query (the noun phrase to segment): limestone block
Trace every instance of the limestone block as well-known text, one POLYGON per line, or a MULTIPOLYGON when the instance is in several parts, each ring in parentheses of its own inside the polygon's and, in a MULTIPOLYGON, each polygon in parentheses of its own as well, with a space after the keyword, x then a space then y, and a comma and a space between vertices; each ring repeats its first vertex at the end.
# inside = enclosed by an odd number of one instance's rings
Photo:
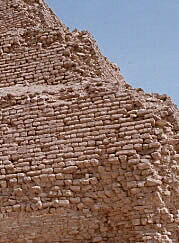
POLYGON ((42 169, 42 174, 49 174, 53 173, 53 168, 44 168, 46 169, 42 169))
POLYGON ((18 183, 17 178, 13 178, 9 180, 10 185, 13 186, 17 185, 17 181, 18 183))
POLYGON ((149 144, 149 148, 160 148, 161 144, 158 142, 153 142, 149 144))
POLYGON ((74 198, 70 198, 70 202, 73 204, 79 204, 81 200, 80 197, 76 197, 74 198))
POLYGON ((153 174, 155 171, 151 168, 147 169, 145 169, 141 171, 141 175, 146 176, 153 174))
POLYGON ((41 182, 43 183, 48 182, 48 174, 41 174, 40 177, 41 182))
POLYGON ((94 204, 94 200, 92 198, 86 197, 87 198, 82 198, 81 201, 86 205, 93 205, 94 204))
POLYGON ((150 169, 151 167, 151 162, 147 159, 141 159, 141 162, 137 165, 138 169, 143 170, 150 169))
POLYGON ((3 189, 7 188, 7 182, 5 180, 1 180, 0 183, 0 187, 3 189))
POLYGON ((81 189, 80 186, 71 186, 70 189, 74 192, 80 192, 81 189))
POLYGON ((66 174, 71 173, 75 173, 77 171, 78 167, 76 166, 69 166, 63 169, 63 173, 68 173, 66 174))
POLYGON ((145 186, 158 186, 162 184, 161 180, 158 180, 150 177, 148 178, 147 179, 145 184, 147 185, 145 186))
POLYGON ((135 225, 140 225, 141 223, 139 217, 138 219, 136 218, 137 219, 132 219, 132 224, 135 225))
POLYGON ((155 152, 151 154, 153 158, 153 159, 158 160, 162 159, 161 158, 161 153, 159 152, 155 152))
POLYGON ((127 188, 130 188, 128 189, 132 188, 136 188, 137 186, 137 185, 136 181, 129 181, 131 182, 127 182, 127 188))
POLYGON ((22 196, 23 195, 23 191, 22 188, 15 188, 14 190, 14 194, 17 196, 22 196))
POLYGON ((58 200, 58 203, 59 207, 69 207, 70 203, 69 200, 58 200))
MULTIPOLYGON (((131 192, 134 196, 135 195, 139 193, 140 193, 140 189, 138 188, 131 188, 131 192)), ((137 183, 136 182, 136 184, 137 184, 137 183)))
MULTIPOLYGON (((129 159, 128 162, 129 165, 137 165, 139 162, 141 160, 137 159, 129 159)), ((138 166, 139 166, 140 165, 138 165, 138 166)))
POLYGON ((41 187, 39 186, 33 186, 31 189, 33 193, 35 193, 39 194, 41 191, 41 187))

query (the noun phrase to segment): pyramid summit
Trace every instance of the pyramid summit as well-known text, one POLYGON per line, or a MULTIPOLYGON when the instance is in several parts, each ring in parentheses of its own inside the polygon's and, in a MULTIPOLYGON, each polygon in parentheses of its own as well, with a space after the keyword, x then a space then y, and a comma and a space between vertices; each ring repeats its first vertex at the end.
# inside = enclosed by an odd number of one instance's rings
POLYGON ((142 89, 135 89, 126 83, 117 65, 110 62, 101 53, 95 41, 89 32, 75 30, 71 32, 54 14, 42 0, 0 0, 0 148, 0 243, 50 243, 54 242, 83 243, 99 242, 116 243, 174 243, 179 241, 178 227, 179 221, 179 164, 179 111, 167 95, 145 93, 142 89))
POLYGON ((1 32, 9 30, 22 28, 27 29, 28 27, 32 28, 34 28, 32 27, 44 29, 42 28, 53 27, 57 26, 62 28, 66 27, 61 23, 44 2, 43 0, 36 1, 30 0, 2 0, 0 1, 1 5, 0 7, 1 13, 1 21, 0 19, 1 27, 1 32))
POLYGON ((0 43, 1 66, 2 74, 7 72, 3 65, 5 63, 9 60, 8 68, 10 73, 9 74, 8 80, 4 77, 0 84, 0 87, 12 86, 16 84, 24 84, 24 82, 39 84, 57 84, 66 82, 77 85, 74 80, 78 83, 87 78, 95 78, 102 77, 106 80, 109 79, 111 80, 110 84, 120 82, 121 87, 125 84, 120 74, 119 69, 115 64, 111 64, 107 59, 102 56, 95 42, 90 34, 86 31, 81 32, 77 31, 70 32, 66 26, 61 23, 43 1, 29 1, 16 0, 12 1, 2 1, 0 12, 1 16, 0 43), (45 68, 42 74, 41 72, 42 68, 37 66, 38 63, 45 68), (48 73, 45 70, 50 68, 51 64, 51 69, 48 73), (31 74, 31 78, 29 78, 30 72, 31 74), (10 70, 12 67, 12 73, 10 70), (13 78, 17 76, 19 78, 13 78))

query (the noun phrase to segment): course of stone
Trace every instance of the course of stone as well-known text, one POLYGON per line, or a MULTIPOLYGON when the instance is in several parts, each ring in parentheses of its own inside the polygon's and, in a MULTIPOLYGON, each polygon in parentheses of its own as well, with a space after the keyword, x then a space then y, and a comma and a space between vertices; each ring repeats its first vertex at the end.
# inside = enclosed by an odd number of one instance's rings
POLYGON ((94 242, 121 243, 178 243, 179 237, 179 111, 167 95, 147 94, 141 89, 134 89, 124 81, 117 66, 109 62, 101 53, 91 35, 86 31, 75 30, 71 32, 57 18, 42 0, 0 0, 0 184, 0 243, 90 243, 94 242))

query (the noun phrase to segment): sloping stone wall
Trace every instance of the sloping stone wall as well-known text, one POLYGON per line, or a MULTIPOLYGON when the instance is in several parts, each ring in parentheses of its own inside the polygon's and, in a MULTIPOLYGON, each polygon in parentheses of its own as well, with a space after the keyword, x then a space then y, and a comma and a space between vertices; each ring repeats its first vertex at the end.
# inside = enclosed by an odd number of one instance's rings
MULTIPOLYGON (((153 110, 140 108, 136 110, 130 90, 122 93, 102 93, 80 97, 66 95, 62 100, 63 94, 58 90, 52 92, 43 90, 43 94, 32 94, 28 97, 16 96, 11 97, 1 110, 1 146, 0 150, 1 170, 0 182, 1 188, 1 195, 2 243, 7 239, 13 243, 14 235, 18 236, 14 242, 21 242, 20 238, 34 242, 93 242, 105 241, 128 242, 170 242, 166 239, 176 242, 177 210, 178 200, 176 196, 177 188, 176 174, 178 155, 174 146, 178 146, 179 138, 173 138, 171 126, 165 119, 158 120, 153 110)), ((165 111, 159 111, 166 115, 170 115, 165 111)))
MULTIPOLYGON (((31 30, 19 29, 12 30, 11 24, 7 26, 7 33, 2 27, 0 43, 1 54, 0 67, 0 194, 0 243, 18 242, 23 243, 79 242, 136 243, 143 242, 178 243, 179 205, 178 195, 179 129, 178 109, 166 95, 146 94, 140 89, 134 89, 125 83, 117 67, 102 56, 94 41, 88 32, 71 32, 53 16, 49 15, 49 25, 42 22, 37 32, 31 24, 31 30)), ((30 8, 34 8, 38 11, 49 11, 42 1, 19 1, 14 2, 19 7, 28 15, 30 8)), ((10 1, 0 1, 1 5, 0 9, 5 8, 17 19, 10 1)))

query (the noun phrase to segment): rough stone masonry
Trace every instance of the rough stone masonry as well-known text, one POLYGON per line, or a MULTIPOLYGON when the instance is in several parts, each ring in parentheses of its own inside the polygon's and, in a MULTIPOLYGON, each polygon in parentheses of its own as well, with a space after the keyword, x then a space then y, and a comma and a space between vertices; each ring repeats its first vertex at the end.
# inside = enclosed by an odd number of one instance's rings
POLYGON ((134 89, 124 81, 119 68, 102 56, 94 40, 88 32, 75 30, 70 32, 66 26, 62 24, 42 0, 0 0, 0 243, 106 243, 179 243, 179 111, 167 95, 147 94, 141 89, 134 89))

